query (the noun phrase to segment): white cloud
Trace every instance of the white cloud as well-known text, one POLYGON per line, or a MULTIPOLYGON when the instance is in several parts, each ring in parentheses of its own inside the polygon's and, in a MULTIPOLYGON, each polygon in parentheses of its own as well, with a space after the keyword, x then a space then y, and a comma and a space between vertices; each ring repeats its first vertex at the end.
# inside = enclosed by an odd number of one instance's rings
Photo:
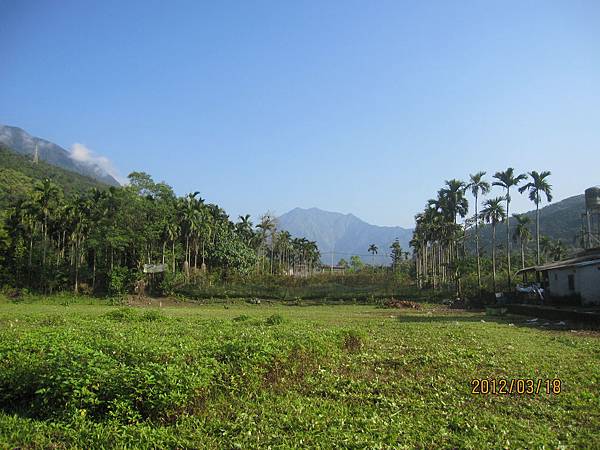
POLYGON ((127 180, 121 176, 112 162, 107 157, 95 154, 92 150, 88 148, 85 145, 78 143, 72 145, 70 152, 70 157, 75 161, 89 166, 93 166, 110 175, 117 180, 120 184, 124 184, 127 180))

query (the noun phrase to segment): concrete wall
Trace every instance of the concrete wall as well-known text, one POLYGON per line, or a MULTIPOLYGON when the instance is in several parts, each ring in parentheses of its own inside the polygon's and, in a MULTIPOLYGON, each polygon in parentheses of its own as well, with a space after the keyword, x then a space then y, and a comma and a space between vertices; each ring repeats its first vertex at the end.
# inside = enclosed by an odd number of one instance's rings
POLYGON ((593 265, 577 268, 576 287, 581 296, 583 305, 600 305, 600 264, 596 265, 593 265))
POLYGON ((581 297, 583 305, 587 305, 600 304, 600 264, 587 266, 558 269, 548 271, 548 290, 550 295, 554 297, 564 297, 579 294, 581 297), (574 275, 575 290, 569 290, 568 275, 574 275))
POLYGON ((575 294, 578 292, 577 273, 578 269, 574 268, 567 268, 563 269, 550 270, 548 275, 549 291, 551 296, 560 297, 570 296, 575 294), (568 275, 575 275, 575 291, 569 290, 568 279, 568 275))

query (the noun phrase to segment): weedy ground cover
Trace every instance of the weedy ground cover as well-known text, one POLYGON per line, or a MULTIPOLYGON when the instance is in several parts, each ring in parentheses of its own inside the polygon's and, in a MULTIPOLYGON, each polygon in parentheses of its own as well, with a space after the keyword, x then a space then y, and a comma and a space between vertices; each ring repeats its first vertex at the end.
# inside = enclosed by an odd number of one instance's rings
POLYGON ((600 447, 600 338, 593 332, 549 331, 524 326, 524 319, 509 318, 492 321, 481 314, 446 310, 429 304, 420 309, 384 309, 369 305, 292 306, 277 303, 173 306, 161 308, 111 306, 107 300, 50 298, 19 301, 0 299, 0 448, 105 448, 200 447, 205 448, 372 447, 477 447, 600 447), (470 381, 474 378, 505 378, 562 379, 561 394, 517 395, 472 395, 470 381))

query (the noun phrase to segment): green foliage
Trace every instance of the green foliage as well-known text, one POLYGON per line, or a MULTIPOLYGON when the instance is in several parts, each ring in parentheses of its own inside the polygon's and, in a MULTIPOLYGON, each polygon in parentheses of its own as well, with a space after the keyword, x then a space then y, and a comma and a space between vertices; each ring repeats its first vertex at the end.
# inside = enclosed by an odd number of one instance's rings
POLYGON ((388 298, 394 296, 407 296, 413 299, 415 295, 421 295, 413 285, 409 275, 406 271, 409 266, 402 265, 395 273, 387 268, 379 268, 375 270, 331 274, 327 272, 307 277, 299 277, 259 275, 242 277, 232 277, 225 282, 206 283, 179 286, 175 292, 185 297, 206 301, 206 300, 240 298, 249 298, 291 301, 309 300, 317 302, 326 302, 357 299, 364 303, 373 298, 388 298))
POLYGON ((118 311, 125 318, 128 314, 101 301, 74 297, 69 308, 59 306, 63 299, 50 298, 16 304, 0 299, 0 441, 5 448, 285 448, 297 447, 352 448, 597 448, 600 444, 598 433, 599 368, 598 337, 592 332, 561 332, 531 328, 519 317, 497 318, 423 305, 421 310, 382 310, 372 306, 315 306, 295 307, 273 304, 265 308, 243 303, 229 305, 228 309, 215 305, 161 308, 161 320, 143 320, 149 309, 132 307, 132 320, 115 320, 118 311), (559 395, 471 395, 471 378, 561 378, 564 390, 559 395), (288 319, 276 326, 267 326, 266 319, 276 314, 288 319), (258 320, 231 320, 249 314, 258 320))
POLYGON ((277 325, 279 325, 285 322, 285 318, 282 315, 278 314, 273 314, 266 319, 265 323, 270 326, 277 325))
POLYGON ((136 309, 124 307, 109 312, 104 315, 108 319, 121 322, 127 322, 137 320, 139 314, 136 309))
POLYGON ((245 314, 242 314, 242 315, 235 317, 232 320, 235 322, 241 322, 246 321, 250 319, 251 319, 251 317, 245 314))
POLYGON ((144 321, 148 321, 152 322, 157 321, 161 321, 165 319, 165 317, 157 310, 146 310, 142 315, 141 319, 144 321))
POLYGON ((109 284, 108 291, 109 295, 114 296, 119 296, 125 294, 131 287, 131 273, 127 268, 123 267, 114 267, 109 273, 109 284))
POLYGON ((47 179, 52 180, 63 188, 66 196, 84 192, 92 188, 105 189, 107 186, 91 178, 54 166, 42 161, 37 164, 32 164, 31 159, 4 148, 0 145, 0 205, 5 207, 19 200, 23 200, 31 193, 36 181, 47 179))
POLYGON ((363 347, 366 339, 366 333, 355 329, 349 330, 344 330, 340 333, 341 339, 341 347, 345 350, 352 352, 360 351, 363 347))
MULTIPOLYGON (((119 296, 132 291, 135 282, 143 279, 148 292, 152 294, 173 294, 182 283, 219 282, 228 278, 268 272, 273 274, 287 272, 294 266, 310 272, 317 266, 319 255, 316 244, 305 239, 292 239, 289 233, 279 232, 267 221, 255 230, 247 218, 235 225, 218 205, 205 203, 195 192, 181 198, 176 197, 171 187, 163 183, 157 183, 145 172, 132 172, 127 187, 99 189, 95 185, 87 191, 63 188, 63 178, 44 178, 37 183, 9 178, 5 193, 0 188, 0 204, 8 206, 0 217, 0 283, 31 287, 44 293, 67 289, 119 296), (156 277, 145 276, 142 271, 144 264, 164 264, 166 271, 156 277)), ((20 161, 21 166, 45 174, 45 166, 20 161)))
POLYGON ((359 256, 355 255, 352 255, 350 259, 350 266, 352 270, 356 272, 357 271, 361 270, 364 266, 364 264, 362 260, 359 256))

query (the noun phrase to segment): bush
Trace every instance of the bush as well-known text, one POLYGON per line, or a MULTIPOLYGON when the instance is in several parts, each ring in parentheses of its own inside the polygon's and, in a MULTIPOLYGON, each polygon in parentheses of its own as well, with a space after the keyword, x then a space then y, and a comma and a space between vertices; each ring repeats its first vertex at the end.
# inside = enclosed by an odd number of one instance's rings
POLYGON ((104 315, 108 319, 121 322, 127 322, 138 319, 138 315, 137 311, 132 308, 124 307, 109 312, 104 315))
POLYGON ((175 295, 177 288, 182 286, 186 283, 185 274, 181 272, 177 273, 173 273, 168 271, 164 273, 163 278, 159 285, 159 289, 163 295, 171 296, 175 295))
POLYGON ((350 352, 358 352, 363 348, 365 339, 365 335, 357 330, 346 330, 341 333, 342 343, 342 348, 350 352))
POLYGON ((251 319, 251 317, 247 315, 243 314, 241 315, 236 317, 232 319, 235 322, 239 322, 246 321, 250 319, 251 319))
POLYGON ((147 420, 168 422, 181 413, 200 389, 206 387, 209 378, 204 370, 188 371, 184 365, 168 365, 137 355, 132 360, 128 354, 121 351, 116 355, 93 349, 80 342, 73 342, 62 335, 54 335, 34 343, 30 341, 27 353, 14 348, 5 353, 0 376, 0 406, 9 409, 26 410, 32 416, 42 418, 63 418, 84 416, 93 420, 109 420, 124 423, 135 423, 147 420))
POLYGON ((131 280, 130 272, 127 268, 123 267, 114 267, 109 274, 109 294, 112 296, 118 296, 122 295, 126 293, 130 290, 131 280))
POLYGON ((147 321, 160 321, 165 319, 165 318, 162 313, 161 313, 157 310, 148 310, 146 311, 145 311, 141 318, 142 320, 147 321))
POLYGON ((270 316, 265 321, 267 325, 272 326, 281 324, 285 322, 285 318, 282 315, 278 314, 274 314, 270 316))

